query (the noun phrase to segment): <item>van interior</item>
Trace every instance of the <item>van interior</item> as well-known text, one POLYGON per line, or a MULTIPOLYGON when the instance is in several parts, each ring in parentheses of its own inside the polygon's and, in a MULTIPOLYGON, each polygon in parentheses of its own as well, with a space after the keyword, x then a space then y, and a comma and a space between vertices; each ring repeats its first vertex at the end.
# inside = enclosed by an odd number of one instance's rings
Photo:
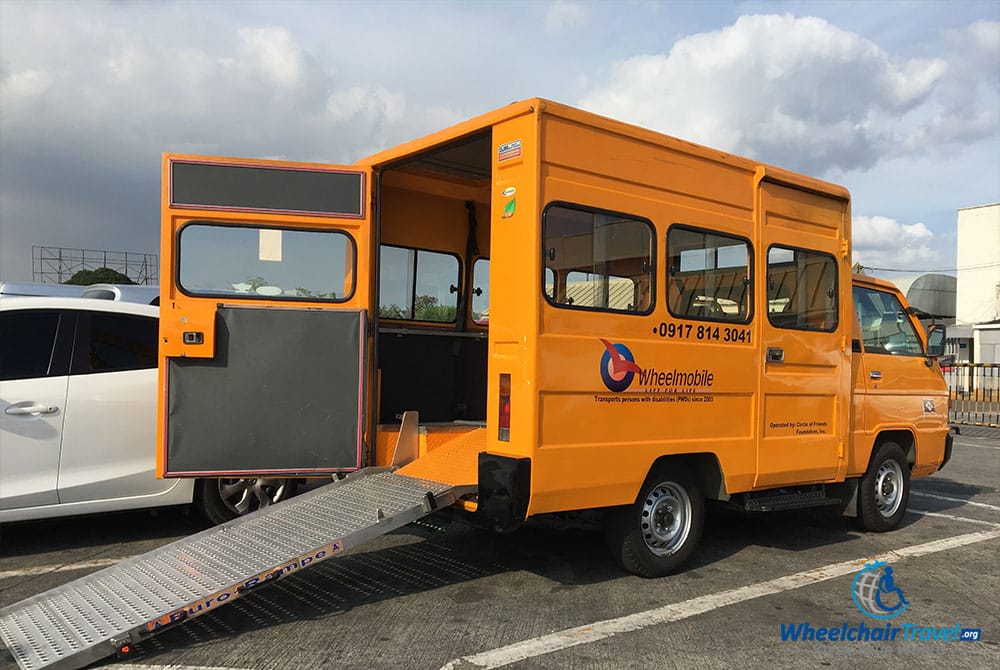
POLYGON ((485 424, 486 414, 487 366, 487 337, 489 318, 489 287, 491 172, 491 134, 489 130, 411 157, 381 170, 377 199, 379 252, 377 351, 379 424, 399 424, 404 411, 417 410, 422 424, 447 423, 485 424))

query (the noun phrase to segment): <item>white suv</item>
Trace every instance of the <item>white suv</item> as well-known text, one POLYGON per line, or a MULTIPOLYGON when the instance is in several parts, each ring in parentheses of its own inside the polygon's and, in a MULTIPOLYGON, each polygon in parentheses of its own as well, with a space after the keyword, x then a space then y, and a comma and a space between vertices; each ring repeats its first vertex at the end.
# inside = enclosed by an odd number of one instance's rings
POLYGON ((291 496, 296 483, 281 479, 156 479, 155 470, 158 307, 99 299, 50 297, 28 298, 0 297, 0 522, 193 503, 215 524, 291 496))

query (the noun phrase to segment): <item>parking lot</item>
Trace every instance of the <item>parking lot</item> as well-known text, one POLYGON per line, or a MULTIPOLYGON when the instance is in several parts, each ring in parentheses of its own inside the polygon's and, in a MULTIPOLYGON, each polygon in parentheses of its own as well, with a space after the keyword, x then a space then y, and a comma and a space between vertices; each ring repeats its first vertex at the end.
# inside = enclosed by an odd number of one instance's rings
MULTIPOLYGON (((755 515, 711 507, 701 548, 685 572, 655 581, 627 575, 610 560, 600 531, 584 519, 538 521, 510 536, 496 536, 455 523, 443 515, 376 540, 359 551, 297 574, 143 643, 127 662, 108 660, 105 667, 274 669, 278 668, 443 668, 856 667, 883 660, 917 667, 983 668, 1000 664, 1000 617, 996 608, 1000 587, 1000 431, 966 426, 956 440, 954 458, 943 472, 915 482, 904 527, 888 534, 864 534, 834 512, 813 510, 755 515), (855 604, 852 592, 856 573, 875 558, 892 564, 895 582, 909 609, 891 622, 869 619, 855 604), (820 628, 868 631, 867 639, 827 641, 801 638, 820 628), (948 631, 979 630, 977 641, 950 640, 948 631), (886 625, 903 629, 894 640, 878 639, 886 625)), ((0 529, 0 606, 4 606, 203 528, 195 516, 171 510, 9 525, 0 529)))

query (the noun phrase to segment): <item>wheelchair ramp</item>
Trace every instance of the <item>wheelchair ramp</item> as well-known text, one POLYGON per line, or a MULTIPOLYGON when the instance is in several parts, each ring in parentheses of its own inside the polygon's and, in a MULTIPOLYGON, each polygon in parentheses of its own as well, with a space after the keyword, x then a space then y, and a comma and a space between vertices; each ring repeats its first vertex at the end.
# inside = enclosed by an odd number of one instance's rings
POLYGON ((80 668, 112 654, 127 656, 133 645, 171 626, 227 604, 249 591, 325 560, 449 505, 465 492, 450 484, 400 474, 383 468, 370 468, 284 502, 164 546, 0 610, 0 637, 22 670, 45 668, 80 668))

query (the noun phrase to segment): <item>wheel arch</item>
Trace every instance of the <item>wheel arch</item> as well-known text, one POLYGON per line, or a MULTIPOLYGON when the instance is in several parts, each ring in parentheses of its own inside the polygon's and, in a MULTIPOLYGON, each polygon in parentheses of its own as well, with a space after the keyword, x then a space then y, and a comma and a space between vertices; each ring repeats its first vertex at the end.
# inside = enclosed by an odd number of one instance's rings
POLYGON ((865 471, 871 466, 871 461, 881 444, 888 442, 894 442, 900 446, 906 455, 907 466, 912 470, 916 462, 916 441, 912 432, 907 429, 891 429, 879 432, 874 441, 873 446, 868 458, 868 464, 865 471))
POLYGON ((682 465, 696 478, 706 499, 728 501, 730 496, 726 490, 724 474, 720 463, 716 455, 708 452, 660 456, 650 466, 647 476, 660 469, 667 469, 672 465, 682 465))

